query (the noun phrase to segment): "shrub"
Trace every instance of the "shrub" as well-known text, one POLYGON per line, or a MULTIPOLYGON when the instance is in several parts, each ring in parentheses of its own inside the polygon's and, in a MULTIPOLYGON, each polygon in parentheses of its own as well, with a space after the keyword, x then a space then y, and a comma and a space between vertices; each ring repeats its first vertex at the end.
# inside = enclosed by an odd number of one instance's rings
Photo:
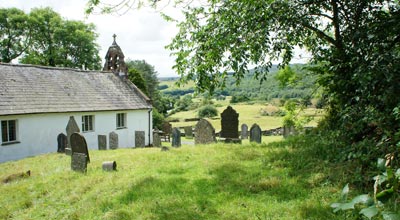
POLYGON ((217 111, 216 107, 215 107, 212 105, 206 105, 199 109, 198 114, 198 115, 200 118, 209 117, 207 118, 213 117, 218 115, 218 111, 217 111))
POLYGON ((163 115, 157 111, 158 110, 154 108, 152 112, 153 122, 153 128, 158 128, 156 129, 160 130, 162 129, 162 125, 164 121, 165 120, 163 115))

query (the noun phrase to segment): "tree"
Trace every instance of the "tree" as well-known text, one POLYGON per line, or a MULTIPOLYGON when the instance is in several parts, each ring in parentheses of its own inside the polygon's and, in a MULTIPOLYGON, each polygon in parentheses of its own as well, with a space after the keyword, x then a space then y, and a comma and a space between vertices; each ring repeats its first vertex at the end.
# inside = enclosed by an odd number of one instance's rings
POLYGON ((101 69, 98 45, 95 42, 97 35, 94 31, 95 29, 94 25, 90 24, 88 25, 80 21, 73 21, 63 20, 60 15, 50 8, 37 8, 30 11, 28 22, 31 29, 30 37, 31 36, 30 45, 21 58, 21 63, 34 64, 48 66, 55 66, 92 69, 101 69))
MULTIPOLYGON (((234 71, 233 77, 239 82, 248 71, 250 66, 257 65, 256 78, 264 80, 274 60, 284 67, 292 60, 294 49, 298 47, 306 49, 312 54, 312 71, 318 77, 317 83, 325 89, 324 93, 328 95, 328 106, 327 128, 336 130, 351 149, 348 151, 358 151, 352 144, 366 138, 382 141, 386 147, 370 146, 367 151, 378 149, 378 155, 395 151, 395 146, 400 140, 400 119, 395 113, 400 105, 400 89, 398 85, 400 81, 400 6, 398 0, 324 0, 277 0, 263 1, 245 0, 241 1, 231 0, 207 0, 205 5, 191 6, 190 1, 183 10, 184 20, 178 22, 179 32, 167 47, 176 58, 174 67, 183 82, 194 79, 197 91, 213 91, 217 88, 224 87, 229 71, 234 71)), ((95 6, 99 0, 90 0, 95 6)), ((139 2, 127 0, 123 2, 138 3, 139 2)))
POLYGON ((26 14, 21 10, 14 8, 5 9, 1 8, 0 11, 0 62, 10 63, 14 59, 18 57, 25 51, 29 44, 30 36, 30 28, 28 24, 28 18, 26 14))
POLYGON ((138 70, 133 68, 129 68, 128 71, 128 79, 138 87, 144 94, 148 95, 148 93, 146 83, 142 75, 138 70))

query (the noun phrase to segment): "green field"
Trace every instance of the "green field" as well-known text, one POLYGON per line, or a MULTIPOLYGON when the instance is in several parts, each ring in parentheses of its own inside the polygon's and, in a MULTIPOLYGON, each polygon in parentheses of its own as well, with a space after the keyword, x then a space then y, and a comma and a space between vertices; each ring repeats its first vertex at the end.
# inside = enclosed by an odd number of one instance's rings
MULTIPOLYGON (((198 146, 185 145, 180 148, 174 148, 166 152, 161 152, 159 148, 121 149, 110 151, 90 151, 91 162, 88 167, 87 174, 70 171, 70 157, 54 153, 0 164, 0 179, 4 179, 11 174, 31 170, 33 176, 6 184, 0 183, 0 219, 121 219, 230 219, 344 219, 333 214, 329 204, 337 199, 343 186, 341 171, 328 165, 318 157, 320 151, 312 149, 295 147, 289 142, 278 142, 273 144, 218 144, 198 146), (101 169, 102 162, 116 160, 118 172, 106 172, 101 169)), ((279 136, 263 139, 267 142, 279 140, 279 136)))

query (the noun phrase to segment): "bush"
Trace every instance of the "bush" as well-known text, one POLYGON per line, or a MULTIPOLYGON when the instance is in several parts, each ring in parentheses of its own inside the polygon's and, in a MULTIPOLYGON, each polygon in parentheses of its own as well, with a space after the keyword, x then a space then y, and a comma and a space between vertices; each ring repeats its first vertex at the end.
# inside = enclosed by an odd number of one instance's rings
POLYGON ((152 114, 153 120, 153 128, 158 128, 156 129, 161 130, 162 128, 162 124, 163 126, 164 120, 165 120, 163 115, 156 110, 158 109, 153 108, 152 114))
POLYGON ((212 105, 207 105, 199 109, 198 114, 198 115, 200 118, 209 117, 207 118, 213 117, 218 115, 218 111, 217 111, 216 107, 215 107, 212 105))

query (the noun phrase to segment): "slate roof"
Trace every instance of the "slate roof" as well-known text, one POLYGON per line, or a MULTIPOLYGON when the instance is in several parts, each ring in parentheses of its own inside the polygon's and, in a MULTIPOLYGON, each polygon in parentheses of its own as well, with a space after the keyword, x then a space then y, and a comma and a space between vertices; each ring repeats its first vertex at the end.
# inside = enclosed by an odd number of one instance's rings
POLYGON ((129 81, 110 72, 98 71, 87 71, 74 69, 45 67, 41 66, 6 64, 0 63, 0 115, 9 115, 41 113, 79 112, 98 111, 125 110, 148 109, 152 107, 149 98, 144 95, 136 86, 129 81))

